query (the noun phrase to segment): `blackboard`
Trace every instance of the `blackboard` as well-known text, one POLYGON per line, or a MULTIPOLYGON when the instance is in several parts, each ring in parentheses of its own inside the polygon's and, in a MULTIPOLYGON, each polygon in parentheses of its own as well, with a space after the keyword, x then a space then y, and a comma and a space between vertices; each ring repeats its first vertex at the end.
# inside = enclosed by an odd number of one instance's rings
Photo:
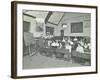
POLYGON ((83 33, 83 22, 77 22, 75 23, 71 23, 71 33, 83 33))

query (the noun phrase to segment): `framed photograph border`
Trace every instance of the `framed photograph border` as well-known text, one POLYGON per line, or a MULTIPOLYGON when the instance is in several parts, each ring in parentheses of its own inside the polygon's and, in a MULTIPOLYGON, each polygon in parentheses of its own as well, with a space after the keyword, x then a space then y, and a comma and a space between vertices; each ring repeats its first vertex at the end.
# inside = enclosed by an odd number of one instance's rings
POLYGON ((93 74, 98 72, 98 64, 97 66, 98 62, 98 56, 97 51, 98 47, 97 49, 98 39, 98 30, 97 32, 98 28, 97 30, 98 26, 98 7, 96 6, 84 5, 80 5, 66 4, 51 3, 44 3, 38 2, 34 2, 20 1, 12 1, 11 4, 11 77, 13 78, 17 78, 15 79, 20 78, 30 78, 35 77, 33 78, 38 77, 45 77, 56 76, 60 76, 73 75, 88 74, 93 74), (70 73, 56 74, 38 75, 23 76, 17 76, 17 4, 26 4, 31 5, 29 4, 40 5, 48 5, 46 6, 50 5, 53 6, 68 7, 72 7, 87 8, 92 8, 96 9, 96 71, 92 72, 86 72, 74 73, 70 73))

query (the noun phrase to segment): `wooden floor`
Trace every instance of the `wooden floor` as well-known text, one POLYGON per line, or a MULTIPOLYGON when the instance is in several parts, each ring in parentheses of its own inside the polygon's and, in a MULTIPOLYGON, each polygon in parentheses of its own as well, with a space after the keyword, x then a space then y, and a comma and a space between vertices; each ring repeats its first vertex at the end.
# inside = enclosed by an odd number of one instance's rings
POLYGON ((51 68, 64 67, 78 67, 76 66, 80 67, 78 66, 84 66, 82 65, 81 64, 70 61, 66 61, 62 59, 59 59, 55 57, 48 57, 41 55, 39 53, 33 56, 29 56, 29 55, 23 57, 23 69, 29 69, 42 68, 51 68))

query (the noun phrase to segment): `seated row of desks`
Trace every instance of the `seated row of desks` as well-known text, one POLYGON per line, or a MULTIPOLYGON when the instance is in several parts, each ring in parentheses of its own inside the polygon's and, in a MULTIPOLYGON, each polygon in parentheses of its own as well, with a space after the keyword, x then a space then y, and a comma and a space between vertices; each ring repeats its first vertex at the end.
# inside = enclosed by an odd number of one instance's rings
POLYGON ((41 48, 40 51, 40 53, 45 53, 50 56, 56 55, 54 56, 61 58, 62 57, 63 59, 64 55, 69 54, 70 54, 68 50, 64 49, 52 48, 41 48))
POLYGON ((73 57, 81 58, 90 60, 91 56, 90 52, 86 53, 81 53, 74 51, 71 52, 73 53, 69 53, 69 50, 63 48, 57 49, 59 48, 41 48, 40 51, 41 53, 45 53, 52 56, 52 55, 56 55, 56 57, 64 57, 64 55, 69 55, 69 54, 73 57))
POLYGON ((81 52, 72 51, 72 56, 74 57, 81 58, 89 60, 91 59, 91 55, 90 52, 80 53, 81 52))

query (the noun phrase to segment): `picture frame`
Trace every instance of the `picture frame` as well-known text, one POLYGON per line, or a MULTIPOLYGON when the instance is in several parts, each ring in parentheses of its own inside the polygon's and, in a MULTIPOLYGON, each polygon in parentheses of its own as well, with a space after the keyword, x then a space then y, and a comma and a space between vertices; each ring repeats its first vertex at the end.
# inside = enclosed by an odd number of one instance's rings
MULTIPOLYGON (((97 64, 98 60, 97 58, 98 56, 97 51, 97 47, 98 43, 97 38, 98 33, 97 31, 98 25, 97 27, 98 21, 97 16, 98 11, 98 7, 97 6, 85 5, 64 4, 52 3, 47 3, 20 1, 12 1, 11 4, 11 77, 15 79, 20 78, 28 78, 43 77, 62 76, 72 75, 89 74, 94 74, 98 72, 97 64), (44 50, 50 51, 50 49, 53 50, 53 53, 57 52, 56 53, 53 57, 54 58, 46 57, 46 58, 43 63, 40 61, 44 59, 44 56, 41 57, 40 53, 42 52, 40 51, 38 52, 34 52, 33 45, 30 44, 34 44, 34 40, 35 40, 35 44, 38 44, 39 42, 40 36, 44 42, 44 37, 41 36, 45 36, 45 39, 49 41, 53 38, 54 41, 58 40, 58 41, 62 40, 62 43, 68 39, 72 40, 73 42, 82 39, 84 39, 84 41, 89 41, 91 44, 91 50, 89 54, 81 54, 74 52, 76 54, 71 54, 71 58, 72 60, 72 56, 79 57, 78 61, 81 61, 80 56, 83 58, 84 57, 90 61, 91 62, 85 63, 89 65, 88 66, 86 65, 84 66, 82 62, 78 63, 74 62, 70 63, 68 61, 64 60, 59 60, 58 58, 62 56, 64 57, 64 55, 60 54, 60 52, 63 53, 65 49, 61 50, 60 50, 59 55, 57 51, 59 51, 54 47, 54 45, 52 49, 47 47, 44 50), (84 28, 85 25, 87 29, 83 29, 83 32, 83 33, 71 33, 71 30, 67 31, 64 30, 66 30, 70 27, 71 23, 76 22, 71 19, 71 18, 75 18, 78 22, 83 21, 83 28, 84 28), (41 30, 43 31, 36 32, 34 26, 36 26, 35 20, 37 18, 39 18, 39 22, 42 24, 45 24, 41 27, 43 28, 44 25, 44 29, 41 30), (45 26, 54 26, 53 36, 52 34, 52 37, 49 33, 49 36, 46 37, 45 26), (25 30, 24 32, 23 29, 24 26, 23 21, 24 21, 28 22, 30 22, 30 28, 25 28, 25 30), (60 26, 62 27, 62 23, 67 24, 67 27, 63 29, 61 28, 59 28, 59 29, 54 27, 60 26), (39 54, 40 58, 39 57, 34 60, 32 57, 32 56, 37 55, 37 53, 39 54), (63 17, 66 15, 70 16, 66 19, 63 17), (33 64, 36 66, 31 68, 29 65, 33 65, 33 64), (24 57, 25 56, 29 57, 29 61, 24 57), (66 68, 66 64, 72 65, 66 68), (60 36, 60 31, 61 30, 63 30, 61 34, 60 36), (81 15, 76 18, 76 15, 81 15), (87 31, 87 33, 84 33, 84 31, 85 30, 87 31), (34 53, 32 54, 27 54, 27 52, 30 53, 34 53), (37 64, 38 62, 38 60, 40 60, 39 64, 37 64), (76 65, 76 64, 81 66, 73 66, 76 65), (67 22, 61 22, 62 20, 67 22), (57 64, 53 64, 53 62, 54 61, 54 63, 58 63, 57 64), (62 61, 64 63, 64 67, 62 63, 62 61), (52 68, 50 64, 52 64, 53 65, 52 68), (51 14, 53 16, 50 18, 51 14), (29 31, 28 34, 26 31, 29 31), (59 18, 57 17, 58 15, 59 17, 59 18), (66 38, 66 40, 63 39, 66 38), (52 63, 50 63, 48 62, 52 62, 52 63), (74 17, 69 17, 72 16, 74 17), (40 66, 43 65, 45 66, 40 66), (84 38, 85 36, 85 40, 84 38), (27 47, 28 45, 28 49, 27 47)), ((34 50, 40 50, 40 48, 41 44, 43 48, 43 46, 41 43, 39 47, 34 48, 36 49, 34 50)), ((52 33, 52 28, 50 31, 51 35, 52 33)), ((27 27, 28 25, 29 24, 25 25, 27 27)), ((46 54, 47 55, 48 51, 46 54)), ((84 63, 84 61, 82 58, 83 61, 84 63)))

